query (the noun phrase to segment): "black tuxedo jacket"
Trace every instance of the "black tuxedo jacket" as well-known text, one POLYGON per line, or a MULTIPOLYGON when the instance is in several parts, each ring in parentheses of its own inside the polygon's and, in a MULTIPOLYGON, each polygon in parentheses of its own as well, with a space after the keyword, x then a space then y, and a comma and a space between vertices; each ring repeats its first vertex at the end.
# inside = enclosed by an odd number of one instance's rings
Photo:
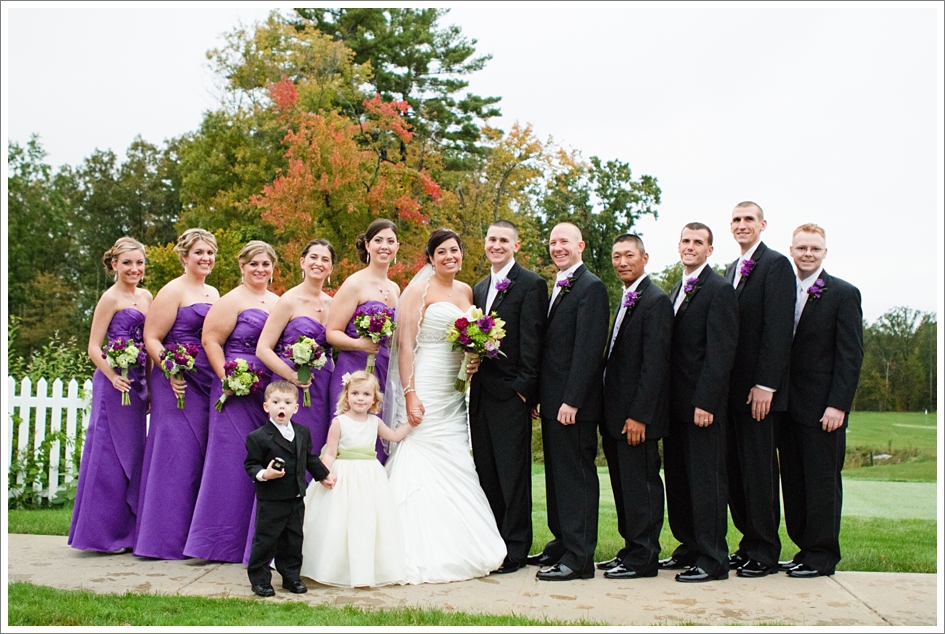
POLYGON ((849 413, 858 383, 863 356, 862 314, 860 291, 840 278, 832 277, 823 270, 819 277, 824 282, 823 291, 819 300, 809 296, 798 323, 792 346, 790 380, 792 398, 789 405, 789 414, 792 420, 802 425, 821 427, 820 420, 828 406, 849 413))
POLYGON ((595 421, 600 420, 603 362, 607 342, 609 315, 609 300, 605 284, 582 264, 574 272, 571 283, 571 291, 559 293, 548 316, 540 369, 540 405, 543 418, 555 420, 562 402, 578 409, 576 421, 595 421))
MULTIPOLYGON (((735 293, 738 300, 739 320, 739 334, 737 351, 731 377, 730 394, 732 408, 742 411, 750 411, 747 401, 751 388, 757 385, 765 386, 776 390, 771 405, 771 411, 786 411, 789 397, 789 367, 796 289, 795 275, 790 261, 782 254, 769 248, 761 241, 753 255, 755 265, 749 276, 741 278, 735 293)), ((738 259, 727 267, 724 278, 730 285, 734 282, 738 259)))
MULTIPOLYGON (((698 407, 717 416, 725 411, 728 399, 730 376, 737 346, 739 322, 737 300, 732 285, 706 266, 700 275, 696 290, 683 302, 675 316, 672 339, 671 386, 671 414, 674 419, 685 422, 693 422, 694 409, 698 407)), ((674 301, 688 277, 684 274, 671 293, 674 301)))
POLYGON ((312 446, 309 428, 292 422, 295 435, 293 442, 286 441, 270 419, 266 424, 250 433, 246 439, 247 456, 244 462, 244 468, 255 483, 257 500, 285 500, 305 495, 307 485, 305 475, 306 470, 318 481, 327 477, 330 473, 317 456, 311 453, 312 446), (283 477, 261 482, 256 479, 257 473, 267 467, 270 461, 279 456, 285 461, 285 473, 283 477))
MULTIPOLYGON (((508 274, 510 284, 505 291, 497 295, 491 308, 505 323, 506 335, 501 344, 501 351, 506 355, 493 358, 484 357, 477 373, 473 375, 470 390, 470 408, 476 409, 483 391, 493 398, 504 401, 521 394, 529 405, 537 402, 538 390, 538 378, 548 301, 547 284, 540 276, 514 263, 508 274)), ((485 311, 491 280, 491 274, 475 285, 473 292, 473 303, 485 311)))
POLYGON ((625 439, 622 429, 627 418, 646 424, 646 440, 662 438, 669 433, 670 363, 674 316, 672 304, 666 294, 648 278, 644 278, 636 289, 640 296, 633 308, 626 311, 609 357, 606 361, 606 371, 604 377, 604 422, 609 433, 616 439, 625 439))

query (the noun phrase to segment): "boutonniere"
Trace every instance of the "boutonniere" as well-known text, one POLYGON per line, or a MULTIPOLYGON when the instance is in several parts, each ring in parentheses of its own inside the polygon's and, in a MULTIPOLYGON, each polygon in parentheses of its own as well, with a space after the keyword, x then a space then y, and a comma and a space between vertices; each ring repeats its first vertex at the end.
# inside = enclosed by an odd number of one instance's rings
POLYGON ((685 295, 685 302, 689 302, 692 297, 702 286, 699 282, 699 278, 695 277, 691 277, 687 279, 686 278, 683 288, 685 295))
POLYGON ((512 284, 512 280, 506 277, 500 280, 495 284, 495 288, 497 292, 497 298, 503 296, 512 284))
POLYGON ((631 291, 626 295, 622 304, 627 310, 627 312, 631 311, 640 298, 640 293, 636 291, 631 291))
POLYGON ((564 295, 570 291, 572 287, 573 277, 573 273, 564 278, 560 280, 555 285, 560 288, 559 295, 564 295))
POLYGON ((755 260, 749 259, 744 260, 740 269, 740 275, 744 278, 749 277, 754 268, 756 264, 755 260))
POLYGON ((808 301, 820 298, 825 289, 825 283, 822 279, 818 278, 814 282, 807 290, 808 294, 808 301))

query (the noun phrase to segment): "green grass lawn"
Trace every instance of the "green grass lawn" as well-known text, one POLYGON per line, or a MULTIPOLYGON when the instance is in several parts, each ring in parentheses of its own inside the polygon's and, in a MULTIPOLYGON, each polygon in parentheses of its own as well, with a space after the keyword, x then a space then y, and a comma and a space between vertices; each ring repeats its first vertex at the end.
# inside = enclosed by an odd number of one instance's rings
POLYGON ((853 412, 850 416, 847 434, 847 445, 855 447, 870 447, 880 450, 914 448, 924 452, 929 452, 934 456, 937 451, 937 415, 933 411, 927 415, 920 413, 899 413, 853 412))

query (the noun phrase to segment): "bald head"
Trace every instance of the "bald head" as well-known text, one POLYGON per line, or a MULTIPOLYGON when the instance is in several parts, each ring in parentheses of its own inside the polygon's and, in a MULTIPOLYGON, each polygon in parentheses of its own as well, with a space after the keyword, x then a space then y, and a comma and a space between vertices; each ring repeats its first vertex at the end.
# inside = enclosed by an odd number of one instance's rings
POLYGON ((585 247, 580 230, 573 223, 558 223, 552 230, 549 239, 549 252, 559 271, 567 270, 582 261, 582 254, 585 247))

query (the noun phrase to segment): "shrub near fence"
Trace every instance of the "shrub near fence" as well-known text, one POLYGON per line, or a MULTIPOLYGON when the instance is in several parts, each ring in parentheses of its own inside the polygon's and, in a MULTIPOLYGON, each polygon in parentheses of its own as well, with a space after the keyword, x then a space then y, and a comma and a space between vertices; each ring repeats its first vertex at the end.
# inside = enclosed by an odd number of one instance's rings
POLYGON ((18 392, 15 378, 7 377, 8 394, 7 407, 9 424, 7 450, 10 467, 10 487, 8 494, 9 502, 40 504, 66 500, 74 496, 74 485, 81 454, 81 443, 77 441, 83 437, 89 423, 92 382, 87 379, 81 387, 75 379, 71 380, 63 395, 63 382, 59 379, 53 381, 50 395, 46 379, 42 378, 37 381, 34 394, 31 379, 25 378, 20 382, 18 392), (62 490, 73 494, 56 497, 62 490))

